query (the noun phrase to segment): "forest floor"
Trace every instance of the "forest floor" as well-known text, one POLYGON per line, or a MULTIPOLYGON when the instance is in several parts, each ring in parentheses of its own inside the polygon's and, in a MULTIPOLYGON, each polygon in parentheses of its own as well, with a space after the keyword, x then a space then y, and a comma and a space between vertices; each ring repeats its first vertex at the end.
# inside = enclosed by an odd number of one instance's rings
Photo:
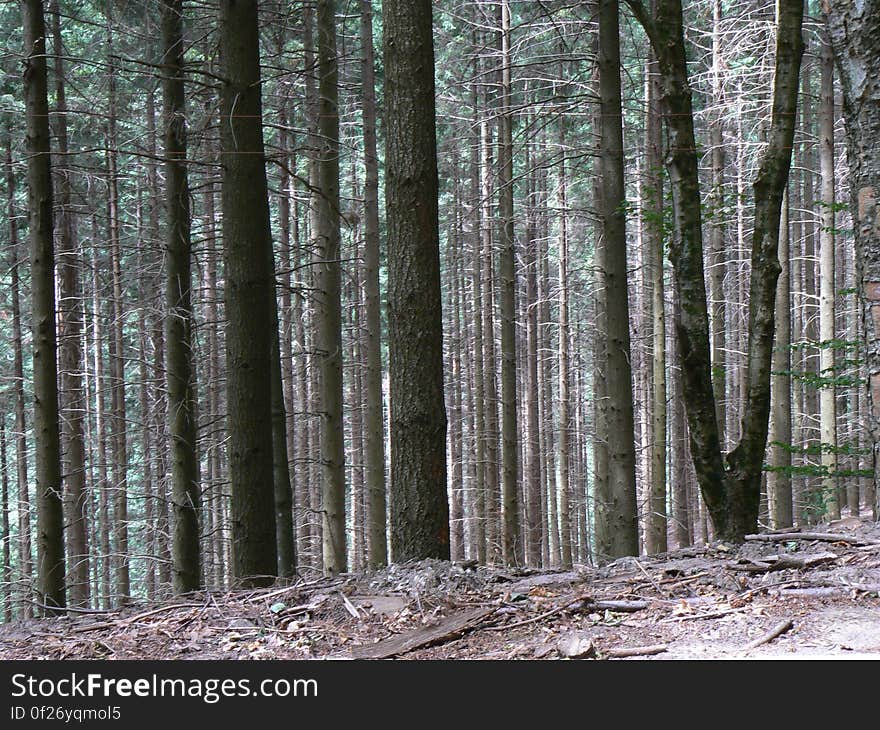
POLYGON ((621 559, 601 568, 581 566, 566 572, 487 568, 430 560, 268 589, 200 593, 169 602, 133 605, 114 611, 17 622, 0 627, 0 657, 7 659, 238 659, 382 658, 421 659, 593 659, 880 658, 880 524, 848 518, 806 531, 762 534, 737 547, 720 544, 677 550, 657 556, 621 559))

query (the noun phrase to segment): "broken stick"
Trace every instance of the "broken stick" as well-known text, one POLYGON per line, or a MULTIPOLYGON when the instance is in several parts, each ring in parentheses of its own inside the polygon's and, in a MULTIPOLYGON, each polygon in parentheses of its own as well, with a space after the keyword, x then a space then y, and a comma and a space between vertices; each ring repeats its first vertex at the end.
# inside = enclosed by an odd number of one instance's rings
POLYGON ((777 625, 768 632, 762 636, 748 644, 745 648, 746 651, 749 651, 771 642, 783 634, 792 629, 794 625, 792 619, 787 619, 777 625))

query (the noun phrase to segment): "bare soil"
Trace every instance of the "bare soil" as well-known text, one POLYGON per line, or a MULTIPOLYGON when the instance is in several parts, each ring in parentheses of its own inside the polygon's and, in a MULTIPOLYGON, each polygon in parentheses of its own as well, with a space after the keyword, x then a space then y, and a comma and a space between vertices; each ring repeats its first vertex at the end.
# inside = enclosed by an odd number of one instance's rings
POLYGON ((720 544, 674 551, 658 556, 622 559, 603 567, 577 566, 571 571, 541 571, 488 568, 431 560, 392 566, 375 573, 353 573, 330 579, 304 580, 271 589, 197 593, 168 602, 133 605, 109 612, 70 613, 66 616, 0 625, 0 659, 305 659, 318 658, 483 659, 635 659, 880 658, 880 525, 851 518, 793 535, 766 533, 739 546, 720 544))

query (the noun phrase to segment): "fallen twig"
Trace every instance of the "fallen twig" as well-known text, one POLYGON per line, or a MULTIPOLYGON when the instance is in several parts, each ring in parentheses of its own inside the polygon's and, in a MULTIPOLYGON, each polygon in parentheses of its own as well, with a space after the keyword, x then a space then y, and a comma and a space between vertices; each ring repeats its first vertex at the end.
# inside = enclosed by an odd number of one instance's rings
POLYGON ((668 651, 668 645, 656 645, 636 647, 614 648, 608 650, 601 653, 601 658, 623 658, 639 656, 655 655, 668 651))
POLYGON ((767 633, 751 642, 745 647, 745 651, 749 651, 771 642, 783 634, 792 629, 794 625, 792 619, 788 619, 778 624, 767 633))

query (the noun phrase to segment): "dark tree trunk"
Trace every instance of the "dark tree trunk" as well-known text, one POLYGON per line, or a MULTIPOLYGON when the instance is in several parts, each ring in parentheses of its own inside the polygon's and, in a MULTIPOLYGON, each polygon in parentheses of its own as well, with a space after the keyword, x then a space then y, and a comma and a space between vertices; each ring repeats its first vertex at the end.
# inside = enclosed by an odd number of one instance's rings
POLYGON ((220 4, 220 47, 225 77, 221 89, 221 148, 223 168, 222 194, 226 314, 228 322, 226 341, 229 475, 232 489, 233 575, 245 585, 269 585, 277 572, 271 408, 271 380, 273 280, 270 264, 272 258, 263 137, 257 0, 222 0, 220 4))
POLYGON ((605 320, 604 325, 607 398, 603 402, 605 410, 604 423, 607 435, 607 480, 601 481, 605 489, 596 495, 596 538, 598 559, 605 560, 639 553, 635 474, 634 424, 627 281, 625 202, 618 9, 618 0, 599 0, 599 78, 601 125, 600 155, 602 192, 599 207, 604 236, 605 320))
POLYGON ((335 0, 318 0, 317 11, 319 99, 318 104, 318 137, 320 141, 318 161, 318 189, 320 194, 316 199, 316 247, 319 256, 317 292, 318 298, 318 342, 321 388, 321 459, 323 467, 323 569, 328 575, 346 571, 346 536, 342 366, 339 160, 338 63, 336 48, 335 0))
POLYGON ((388 228, 389 359, 391 394, 391 480, 392 558, 396 561, 426 558, 449 559, 449 519, 446 486, 446 417, 443 388, 443 354, 439 254, 437 157, 436 152, 432 7, 430 0, 386 0, 383 6, 386 83, 386 204, 388 228))
POLYGON ((25 53, 24 90, 27 125, 29 234, 31 255, 34 419, 37 507, 38 599, 48 614, 56 613, 65 606, 65 579, 61 458, 59 422, 55 303, 53 201, 50 156, 50 139, 47 92, 46 33, 42 0, 26 0, 22 4, 25 53))
POLYGON ((692 455, 700 488, 718 538, 740 541, 757 527, 763 459, 767 441, 776 286, 780 269, 777 252, 781 206, 791 160, 800 65, 803 52, 802 26, 803 4, 800 0, 780 0, 772 115, 766 148, 755 181, 755 223, 752 245, 746 384, 746 399, 739 445, 724 459, 722 455, 712 385, 708 319, 703 262, 702 217, 691 91, 688 83, 681 0, 658 0, 654 18, 638 0, 626 0, 649 35, 663 79, 661 96, 669 138, 668 168, 673 192, 674 235, 670 247, 680 311, 674 323, 681 353, 683 395, 686 405, 692 455))
POLYGON ((195 590, 201 586, 198 514, 199 508, 199 467, 196 452, 196 425, 195 370, 192 359, 192 321, 191 228, 190 195, 186 162, 187 142, 184 72, 184 46, 182 34, 182 0, 163 0, 162 11, 164 130, 167 211, 166 354, 167 401, 172 485, 172 585, 175 595, 195 590))

